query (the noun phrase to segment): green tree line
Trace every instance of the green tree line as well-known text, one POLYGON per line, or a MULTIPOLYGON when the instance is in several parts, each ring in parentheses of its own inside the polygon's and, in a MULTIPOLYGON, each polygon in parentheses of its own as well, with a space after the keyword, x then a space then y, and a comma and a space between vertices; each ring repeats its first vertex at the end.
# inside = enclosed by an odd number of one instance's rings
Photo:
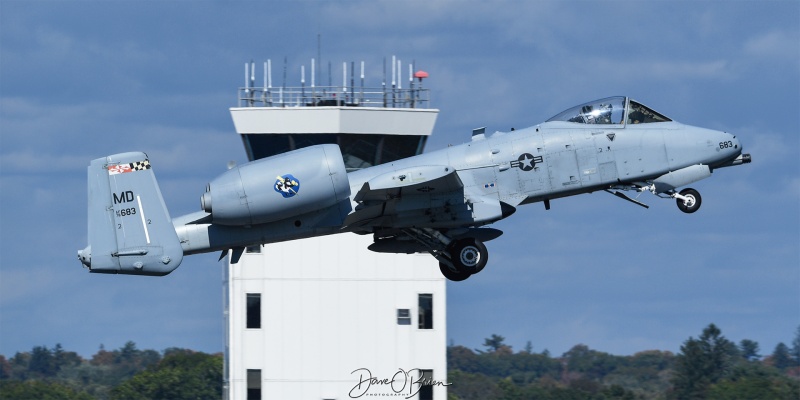
MULTIPOLYGON (((682 399, 800 399, 800 326, 791 345, 779 343, 769 355, 763 356, 757 342, 745 339, 736 344, 724 337, 718 327, 711 324, 696 338, 690 337, 682 345, 678 354, 654 350, 641 352, 630 356, 616 356, 578 344, 559 357, 553 356, 546 350, 536 354, 530 341, 522 351, 514 352, 502 336, 494 334, 485 340, 482 349, 470 349, 463 346, 449 345, 447 351, 449 400, 492 399, 504 400, 527 399, 682 399)), ((171 347, 162 352, 138 349, 133 341, 109 352, 102 347, 88 360, 56 344, 53 348, 38 345, 29 352, 19 352, 9 359, 0 354, 0 399, 126 400, 131 399, 220 399, 222 395, 222 356, 171 347)))
POLYGON ((641 352, 630 356, 617 356, 594 350, 582 344, 576 345, 560 357, 552 357, 548 351, 534 354, 530 341, 522 351, 515 353, 502 336, 494 334, 485 340, 483 350, 451 345, 447 349, 449 393, 449 400, 493 399, 504 400, 529 399, 623 399, 627 400, 644 399, 684 400, 705 399, 800 399, 800 326, 790 347, 780 342, 769 356, 762 356, 757 342, 745 339, 737 344, 725 338, 717 326, 709 324, 697 339, 691 337, 684 342, 678 354, 654 350, 641 352))
POLYGON ((105 400, 152 399, 220 399, 222 395, 222 356, 218 354, 213 355, 180 348, 170 348, 160 352, 152 350, 139 350, 133 342, 129 341, 120 349, 108 351, 101 346, 98 352, 86 360, 74 352, 64 350, 60 344, 52 348, 37 345, 29 352, 19 352, 9 359, 0 354, 0 399, 18 400, 23 399, 105 400))

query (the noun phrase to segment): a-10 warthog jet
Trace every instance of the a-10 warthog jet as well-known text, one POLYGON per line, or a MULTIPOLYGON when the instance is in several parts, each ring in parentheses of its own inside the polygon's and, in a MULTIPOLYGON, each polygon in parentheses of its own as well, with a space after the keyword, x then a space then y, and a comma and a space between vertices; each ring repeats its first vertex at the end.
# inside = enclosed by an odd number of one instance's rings
POLYGON ((216 251, 229 252, 235 263, 246 246, 340 233, 373 234, 374 242, 368 249, 379 252, 402 253, 428 252, 439 261, 442 275, 457 282, 483 270, 489 255, 484 243, 503 234, 500 230, 482 227, 512 215, 519 205, 542 202, 548 210, 553 199, 603 190, 647 208, 643 203, 622 191, 650 192, 660 197, 675 199, 680 210, 691 214, 699 209, 702 200, 696 189, 677 189, 710 176, 715 169, 751 162, 735 135, 681 124, 627 97, 611 97, 575 106, 536 126, 486 136, 481 129, 473 131, 472 142, 347 173, 338 145, 328 144, 307 147, 234 167, 210 182, 201 198, 202 211, 170 219, 146 154, 139 152, 117 154, 93 160, 88 169, 89 191, 88 234, 89 246, 78 252, 79 260, 93 272, 141 275, 166 275, 178 267, 185 255, 216 251))

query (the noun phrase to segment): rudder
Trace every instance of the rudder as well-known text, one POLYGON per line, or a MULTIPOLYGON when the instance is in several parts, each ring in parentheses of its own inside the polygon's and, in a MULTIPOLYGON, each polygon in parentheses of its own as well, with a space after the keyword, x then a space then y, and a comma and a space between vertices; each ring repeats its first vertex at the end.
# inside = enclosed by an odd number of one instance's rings
POLYGON ((92 272, 163 276, 168 274, 181 264, 183 251, 167 210, 147 155, 140 152, 128 152, 105 157, 93 160, 88 168, 88 233, 89 245, 86 249, 78 251, 78 257, 92 272))

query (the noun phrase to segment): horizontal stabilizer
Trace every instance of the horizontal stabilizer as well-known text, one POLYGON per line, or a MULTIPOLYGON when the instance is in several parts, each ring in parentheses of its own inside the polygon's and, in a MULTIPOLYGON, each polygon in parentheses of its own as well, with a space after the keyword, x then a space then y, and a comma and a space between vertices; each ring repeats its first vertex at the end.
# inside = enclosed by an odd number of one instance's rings
POLYGON ((226 256, 230 255, 230 264, 237 264, 241 257, 244 252, 245 248, 241 247, 235 247, 237 248, 223 250, 220 255, 218 261, 220 261, 226 256))

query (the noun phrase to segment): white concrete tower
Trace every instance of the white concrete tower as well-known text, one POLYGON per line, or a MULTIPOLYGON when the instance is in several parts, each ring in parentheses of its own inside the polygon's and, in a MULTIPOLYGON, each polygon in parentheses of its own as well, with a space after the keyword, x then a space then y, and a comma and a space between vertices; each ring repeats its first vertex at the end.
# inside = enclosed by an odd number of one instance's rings
MULTIPOLYGON (((226 337, 225 392, 227 399, 346 399, 373 396, 424 399, 446 399, 446 285, 435 259, 426 254, 377 254, 366 249, 373 237, 347 233, 249 248, 236 263, 228 263, 225 284, 226 337)), ((392 84, 374 88, 364 87, 364 68, 361 62, 360 86, 355 84, 355 64, 342 64, 342 86, 317 86, 313 59, 310 68, 311 85, 307 85, 303 66, 300 87, 272 87, 271 61, 263 63, 263 87, 255 87, 255 63, 245 64, 245 87, 239 89, 239 106, 230 109, 237 133, 241 136, 250 161, 315 144, 338 143, 348 171, 376 165, 421 153, 436 121, 438 110, 429 108, 429 92, 422 88, 423 71, 407 77, 407 87, 402 89, 399 68, 392 68, 392 84)))

